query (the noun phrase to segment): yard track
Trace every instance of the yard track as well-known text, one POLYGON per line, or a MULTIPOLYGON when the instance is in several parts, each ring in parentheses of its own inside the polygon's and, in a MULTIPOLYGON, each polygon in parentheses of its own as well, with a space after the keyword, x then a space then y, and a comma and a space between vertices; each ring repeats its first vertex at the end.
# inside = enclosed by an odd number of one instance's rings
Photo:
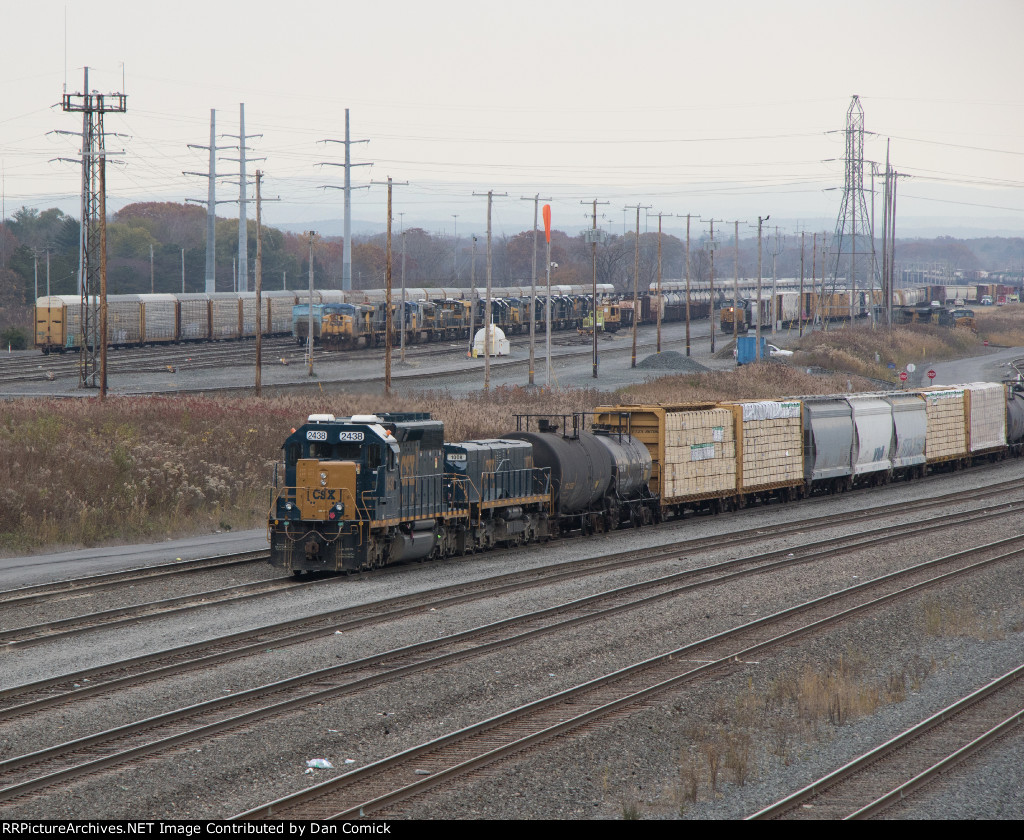
POLYGON ((905 568, 693 643, 496 716, 239 815, 236 819, 347 819, 380 814, 400 802, 454 782, 459 776, 481 769, 530 747, 544 748, 555 737, 642 707, 660 695, 687 685, 710 681, 743 668, 747 659, 805 636, 813 635, 904 597, 999 563, 1024 559, 1023 538, 1019 536, 905 568), (994 556, 977 560, 985 552, 994 556))
MULTIPOLYGON (((834 518, 828 516, 729 532, 716 537, 692 540, 645 550, 634 550, 501 575, 292 620, 22 685, 0 690, 0 719, 116 690, 262 652, 269 644, 278 647, 293 645, 336 632, 394 620, 428 609, 435 609, 596 574, 639 565, 680 559, 685 553, 748 545, 756 541, 814 532, 816 527, 834 523, 834 518)), ((972 499, 980 499, 1021 489, 1018 482, 1005 482, 963 493, 946 495, 918 501, 850 512, 844 520, 849 523, 876 520, 882 516, 918 512, 972 499)), ((924 528, 951 527, 981 517, 1000 516, 1021 506, 1021 501, 1003 501, 999 504, 934 518, 931 524, 916 522, 901 526, 889 526, 856 535, 876 543, 924 528)), ((51 641, 67 641, 71 636, 110 625, 94 624, 87 626, 50 629, 43 625, 34 637, 25 628, 24 642, 8 642, 10 649, 51 641)), ((796 554, 798 550, 822 550, 830 545, 841 545, 853 539, 853 535, 801 546, 788 547, 762 557, 796 554)), ((120 626, 138 619, 126 615, 109 617, 120 626)), ((146 617, 159 617, 170 614, 169 609, 159 612, 153 610, 146 617)), ((397 575, 409 571, 400 567, 382 572, 397 575)), ((294 584, 288 587, 318 585, 324 580, 294 584)), ((344 582, 347 578, 330 578, 326 581, 344 582)), ((179 605, 174 613, 191 608, 179 605)), ((728 562, 740 564, 743 559, 728 562)))
MULTIPOLYGON (((250 725, 255 721, 348 694, 416 672, 488 653, 502 647, 671 598, 701 588, 739 581, 750 576, 857 550, 892 539, 892 528, 842 537, 714 564, 620 587, 567 603, 375 656, 291 678, 199 704, 0 763, 0 800, 25 795, 73 778, 165 750, 197 738, 208 739, 218 733, 250 725)), ((895 526, 906 538, 923 532, 1003 515, 1015 507, 1012 503, 987 511, 945 515, 915 526, 895 526)), ((1011 557, 1024 552, 1024 535, 913 568, 930 568, 1016 545, 1011 557)), ((26 707, 8 709, 11 715, 25 714, 26 707)))
POLYGON ((1024 668, 1023 664, 842 767, 769 807, 752 815, 747 819, 864 819, 883 812, 903 802, 909 796, 978 751, 986 748, 1015 730, 1024 720, 1024 668))

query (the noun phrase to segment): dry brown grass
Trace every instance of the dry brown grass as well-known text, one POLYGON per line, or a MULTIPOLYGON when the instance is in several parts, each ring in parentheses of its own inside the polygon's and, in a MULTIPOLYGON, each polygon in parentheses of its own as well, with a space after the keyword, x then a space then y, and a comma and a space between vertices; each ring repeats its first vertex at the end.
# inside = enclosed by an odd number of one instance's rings
MULTIPOLYGON (((190 397, 112 398, 103 403, 93 400, 25 400, 0 404, 0 551, 10 553, 61 545, 94 545, 106 542, 155 539, 217 530, 260 527, 266 520, 271 472, 287 434, 314 411, 342 415, 383 411, 424 411, 445 422, 447 439, 462 440, 499 436, 515 429, 514 414, 588 412, 601 403, 644 400, 680 401, 779 397, 802 393, 825 393, 847 389, 847 377, 817 378, 785 365, 767 363, 734 372, 670 377, 615 394, 589 389, 541 391, 507 386, 464 398, 444 392, 401 396, 347 395, 290 396, 270 399, 190 397)), ((853 389, 867 386, 854 378, 853 389)))
POLYGON ((1016 347, 1024 347, 1024 304, 1010 304, 1000 307, 974 307, 976 324, 979 340, 988 340, 991 346, 1016 347))
POLYGON ((657 403, 702 402, 721 400, 771 399, 797 395, 828 394, 852 391, 875 390, 873 383, 859 377, 843 375, 819 376, 808 374, 801 368, 773 362, 764 362, 759 364, 745 365, 733 371, 710 371, 706 373, 668 376, 649 382, 622 389, 615 394, 624 403, 657 403))
POLYGON ((982 615, 972 603, 963 599, 929 598, 924 605, 924 622, 925 630, 930 636, 945 637, 970 637, 986 641, 1005 638, 1000 614, 982 615))
POLYGON ((803 366, 816 366, 882 380, 895 382, 898 371, 904 369, 909 362, 916 364, 975 355, 983 351, 982 339, 968 330, 955 330, 929 325, 907 325, 890 329, 861 326, 818 331, 805 335, 798 344, 794 362, 803 366), (888 368, 889 363, 895 364, 895 370, 888 368))

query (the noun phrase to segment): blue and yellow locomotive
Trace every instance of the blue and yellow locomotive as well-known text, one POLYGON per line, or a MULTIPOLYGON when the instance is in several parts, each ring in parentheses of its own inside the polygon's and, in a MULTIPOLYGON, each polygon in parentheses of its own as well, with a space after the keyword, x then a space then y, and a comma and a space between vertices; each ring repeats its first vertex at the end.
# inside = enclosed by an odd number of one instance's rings
POLYGON ((445 445, 442 422, 431 419, 429 414, 396 413, 336 418, 332 415, 313 415, 289 436, 284 445, 284 478, 276 475, 269 531, 272 564, 297 574, 316 571, 351 571, 463 553, 502 544, 515 544, 547 536, 551 509, 550 470, 533 466, 532 447, 520 441, 476 441, 445 445))

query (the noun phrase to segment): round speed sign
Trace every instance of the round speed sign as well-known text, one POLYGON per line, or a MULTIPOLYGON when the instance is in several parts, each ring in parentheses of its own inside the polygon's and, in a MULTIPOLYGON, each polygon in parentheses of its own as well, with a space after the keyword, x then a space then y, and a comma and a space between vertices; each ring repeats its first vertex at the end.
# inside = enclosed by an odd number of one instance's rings
POLYGON ((927 375, 930 380, 932 380, 936 377, 936 373, 934 369, 930 369, 927 371, 927 375))
POLYGON ((906 371, 902 371, 899 375, 900 380, 905 382, 908 378, 908 375, 906 371))

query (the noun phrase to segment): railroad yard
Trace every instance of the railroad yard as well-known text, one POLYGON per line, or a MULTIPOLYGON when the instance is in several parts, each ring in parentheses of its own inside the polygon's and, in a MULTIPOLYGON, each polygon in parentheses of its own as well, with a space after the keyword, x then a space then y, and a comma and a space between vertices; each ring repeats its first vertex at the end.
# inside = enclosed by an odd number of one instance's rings
MULTIPOLYGON (((197 543, 87 551, 77 567, 74 556, 0 559, 0 818, 330 818, 742 818, 759 813, 1022 665, 1024 460, 1009 460, 925 479, 595 536, 339 577, 287 578, 267 564, 263 532, 215 535, 197 543)), ((834 819, 867 806, 1024 707, 1024 681, 1013 675, 980 702, 865 771, 759 816, 834 819)), ((1020 727, 877 815, 883 818, 1015 818, 1024 813, 1020 727)), ((162 386, 164 357, 130 354, 112 382, 113 392, 243 388, 250 369, 223 370, 224 356, 198 357, 193 379, 175 374, 174 388, 162 386)), ((422 387, 479 388, 461 348, 410 347, 411 373, 429 373, 422 387)), ((338 361, 319 358, 317 382, 329 387, 372 380, 380 359, 355 352, 338 361)), ((565 341, 556 368, 563 384, 589 385, 590 347, 565 341)), ((601 388, 630 381, 630 342, 602 343, 601 388)), ((3 393, 74 393, 69 375, 3 380, 3 393)), ((1013 351, 949 365, 949 376, 997 379, 1013 351)), ((493 384, 524 378, 522 338, 509 361, 492 367, 493 384)), ((711 358, 705 323, 695 330, 694 355, 703 365, 728 368, 731 361, 711 358)), ((267 351, 291 359, 280 375, 300 387, 301 352, 292 345, 267 351)), ((680 350, 680 328, 665 333, 665 349, 680 350)), ((641 359, 652 351, 653 330, 641 335, 641 359)))

